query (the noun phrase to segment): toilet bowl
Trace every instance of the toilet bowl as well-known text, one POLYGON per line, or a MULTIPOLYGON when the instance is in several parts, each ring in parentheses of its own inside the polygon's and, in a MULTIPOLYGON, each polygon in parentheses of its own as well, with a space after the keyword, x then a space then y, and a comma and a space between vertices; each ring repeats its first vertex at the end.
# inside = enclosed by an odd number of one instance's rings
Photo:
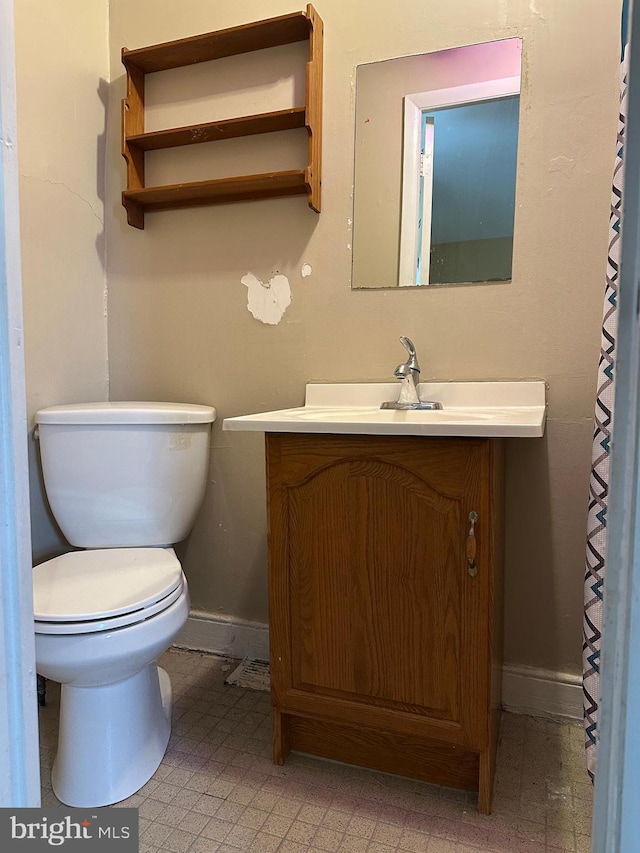
POLYGON ((208 432, 216 410, 201 406, 128 403, 57 407, 37 412, 45 483, 55 517, 72 544, 86 548, 65 554, 33 567, 36 668, 41 676, 62 683, 58 749, 52 770, 52 789, 60 801, 72 807, 98 807, 122 801, 140 789, 152 776, 164 756, 171 732, 171 687, 168 675, 155 663, 184 626, 190 609, 186 577, 173 549, 155 545, 165 531, 184 539, 202 498, 208 451, 208 432))
POLYGON ((154 548, 73 552, 40 565, 34 569, 36 661, 39 674, 62 684, 58 750, 52 771, 52 787, 58 799, 70 806, 101 806, 125 799, 141 787, 152 776, 163 758, 170 735, 171 689, 168 677, 155 663, 182 628, 188 616, 189 600, 187 585, 178 560, 172 552, 154 548), (158 563, 176 579, 168 593, 166 581, 146 590, 122 590, 117 584, 140 569, 151 571, 159 569, 158 563), (78 580, 92 575, 96 591, 102 590, 103 613, 86 596, 92 584, 86 582, 79 595, 78 580), (68 593, 69 608, 60 600, 68 593))

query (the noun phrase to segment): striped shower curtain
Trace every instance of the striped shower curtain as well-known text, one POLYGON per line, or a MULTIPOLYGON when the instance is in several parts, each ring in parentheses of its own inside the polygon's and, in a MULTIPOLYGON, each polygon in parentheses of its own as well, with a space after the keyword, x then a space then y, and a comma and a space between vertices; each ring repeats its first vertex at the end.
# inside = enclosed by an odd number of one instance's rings
POLYGON ((594 426, 592 464, 589 493, 586 565, 584 589, 583 654, 583 693, 586 758, 588 774, 594 779, 597 760, 597 730, 600 695, 600 657, 603 609, 603 589, 605 580, 607 548, 607 514, 615 377, 615 362, 617 319, 617 295, 621 242, 623 180, 624 170, 624 133, 626 117, 627 63, 626 36, 626 0, 623 7, 621 78, 619 119, 611 201, 607 268, 594 426))

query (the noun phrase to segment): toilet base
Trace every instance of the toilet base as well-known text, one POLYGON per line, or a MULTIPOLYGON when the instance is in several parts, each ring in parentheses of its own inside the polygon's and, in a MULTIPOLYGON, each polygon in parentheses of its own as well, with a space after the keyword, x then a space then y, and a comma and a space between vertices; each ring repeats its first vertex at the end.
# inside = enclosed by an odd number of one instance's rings
POLYGON ((58 750, 52 770, 52 789, 62 803, 74 807, 100 807, 124 800, 140 789, 152 776, 162 760, 169 740, 171 728, 171 686, 168 673, 153 663, 120 682, 84 688, 63 683, 61 690, 60 723, 58 750))

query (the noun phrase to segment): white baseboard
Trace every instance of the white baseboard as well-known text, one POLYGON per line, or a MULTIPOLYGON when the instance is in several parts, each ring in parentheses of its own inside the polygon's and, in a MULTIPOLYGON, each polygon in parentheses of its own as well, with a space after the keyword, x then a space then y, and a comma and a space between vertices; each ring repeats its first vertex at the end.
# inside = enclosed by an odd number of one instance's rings
POLYGON ((582 676, 522 666, 506 665, 503 669, 502 701, 504 710, 522 714, 577 720, 582 720, 583 714, 582 676))
POLYGON ((208 652, 213 654, 240 659, 248 658, 252 660, 269 661, 269 650, 268 627, 266 623, 253 622, 218 614, 192 610, 185 627, 173 643, 176 647, 208 652))
MULTIPOLYGON (((503 670, 503 708, 509 712, 545 717, 581 720, 583 712, 582 685, 581 676, 523 666, 506 665, 503 670)), ((177 647, 201 651, 233 658, 269 661, 269 624, 238 619, 224 615, 192 610, 185 627, 173 644, 177 647)))

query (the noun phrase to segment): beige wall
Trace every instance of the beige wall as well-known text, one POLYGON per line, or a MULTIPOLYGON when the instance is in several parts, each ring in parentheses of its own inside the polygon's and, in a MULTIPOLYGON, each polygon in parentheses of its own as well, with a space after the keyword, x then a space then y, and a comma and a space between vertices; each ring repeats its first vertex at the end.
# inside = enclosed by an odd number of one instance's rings
MULTIPOLYGON (((107 1, 58 0, 54 3, 21 0, 15 4, 18 133, 27 397, 29 422, 38 408, 59 403, 108 399, 104 254, 104 139, 108 93, 108 28, 107 1)), ((34 556, 37 561, 66 547, 49 516, 39 479, 36 444, 30 439, 31 498, 34 556)))
MULTIPOLYGON (((218 409, 207 495, 193 534, 181 549, 195 609, 257 620, 267 620, 263 444, 260 434, 222 433, 221 421, 226 416, 302 404, 305 381, 387 380, 402 354, 398 336, 406 333, 417 345, 425 379, 543 378, 548 382, 549 418, 545 439, 509 442, 506 604, 506 660, 511 663, 577 672, 580 663, 582 590, 591 432, 606 252, 609 192, 616 133, 619 5, 592 0, 529 3, 524 0, 432 0, 428 3, 318 0, 317 8, 325 23, 323 213, 318 217, 298 198, 149 214, 144 232, 128 227, 119 201, 126 170, 119 152, 119 108, 125 89, 119 54, 122 46, 133 48, 294 11, 290 0, 237 0, 234 4, 191 0, 110 0, 112 81, 108 125, 106 218, 109 253, 109 361, 112 399, 170 399, 213 404, 218 409), (394 291, 351 291, 350 280, 355 65, 385 58, 518 35, 524 39, 517 213, 512 284, 394 291), (265 281, 279 271, 290 278, 293 300, 280 325, 265 326, 248 313, 242 277, 249 271, 265 281), (301 277, 302 263, 311 264, 312 276, 301 277)), ((236 76, 215 77, 213 85, 237 94, 236 76)), ((98 84, 90 78, 84 83, 92 94, 98 84)))

